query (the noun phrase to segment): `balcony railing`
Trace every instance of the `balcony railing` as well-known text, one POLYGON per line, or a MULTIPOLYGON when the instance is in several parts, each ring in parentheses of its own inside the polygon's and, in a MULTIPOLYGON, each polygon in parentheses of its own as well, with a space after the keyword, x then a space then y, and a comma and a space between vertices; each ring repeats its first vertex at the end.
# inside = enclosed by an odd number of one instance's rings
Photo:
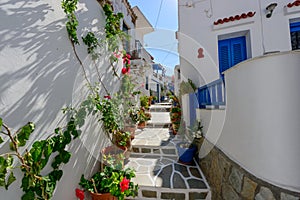
POLYGON ((131 58, 132 60, 141 59, 143 58, 147 60, 151 61, 152 59, 151 55, 144 49, 140 41, 139 40, 135 40, 135 48, 132 52, 131 54, 131 58))
POLYGON ((225 105, 225 89, 223 79, 221 78, 206 85, 199 88, 198 89, 197 97, 198 99, 199 104, 199 108, 205 108, 208 106, 213 106, 218 107, 224 105, 225 105))

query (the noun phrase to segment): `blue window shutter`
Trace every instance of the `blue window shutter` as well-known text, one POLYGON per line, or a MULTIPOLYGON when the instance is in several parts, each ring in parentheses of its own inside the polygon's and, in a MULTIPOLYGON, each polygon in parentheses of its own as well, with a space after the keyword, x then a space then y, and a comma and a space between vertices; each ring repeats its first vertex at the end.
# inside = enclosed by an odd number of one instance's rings
POLYGON ((232 66, 233 66, 243 61, 244 60, 246 60, 246 43, 244 35, 243 37, 240 37, 231 39, 231 52, 232 66))
POLYGON ((219 67, 220 73, 228 69, 232 66, 230 56, 231 58, 230 51, 230 40, 220 40, 218 44, 219 50, 219 67))
POLYGON ((290 26, 290 32, 293 32, 300 31, 300 22, 295 22, 297 23, 291 23, 290 26))
POLYGON ((246 44, 246 40, 245 36, 241 36, 243 37, 231 38, 232 39, 219 40, 218 44, 219 52, 219 67, 220 73, 221 73, 233 66, 247 59, 246 44))

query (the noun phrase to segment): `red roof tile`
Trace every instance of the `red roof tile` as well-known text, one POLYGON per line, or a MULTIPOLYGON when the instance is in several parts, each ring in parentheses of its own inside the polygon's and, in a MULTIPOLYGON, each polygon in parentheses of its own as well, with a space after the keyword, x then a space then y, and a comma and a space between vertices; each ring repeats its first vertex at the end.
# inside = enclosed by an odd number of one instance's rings
POLYGON ((300 0, 297 0, 292 3, 288 3, 287 6, 289 8, 290 8, 294 6, 300 6, 300 0))
MULTIPOLYGON (((243 13, 240 15, 231 16, 226 18, 216 20, 214 23, 214 25, 216 25, 226 23, 237 20, 238 22, 238 20, 252 17, 257 13, 255 12, 251 12, 251 11, 247 13, 243 13)), ((300 3, 300 0, 296 0, 299 1, 300 3)))

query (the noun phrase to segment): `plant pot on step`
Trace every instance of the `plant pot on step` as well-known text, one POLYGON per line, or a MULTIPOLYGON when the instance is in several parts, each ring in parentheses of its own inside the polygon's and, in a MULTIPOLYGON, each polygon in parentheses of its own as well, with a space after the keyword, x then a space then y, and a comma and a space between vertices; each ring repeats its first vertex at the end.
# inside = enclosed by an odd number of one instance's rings
POLYGON ((96 193, 90 192, 90 193, 92 200, 117 200, 117 197, 112 196, 110 193, 106 193, 102 194, 100 193, 96 193))
POLYGON ((130 136, 132 141, 135 137, 135 132, 137 128, 137 125, 135 124, 126 124, 124 127, 124 131, 126 132, 130 132, 131 135, 130 136))
POLYGON ((146 121, 142 121, 144 122, 139 122, 138 125, 139 130, 140 129, 144 129, 146 126, 146 121))
POLYGON ((125 147, 120 148, 120 147, 113 145, 106 147, 101 151, 102 157, 102 164, 101 169, 103 169, 105 165, 106 166, 117 166, 119 165, 122 169, 124 166, 124 161, 127 155, 127 148, 125 147))
POLYGON ((192 144, 185 142, 181 142, 176 145, 179 157, 179 161, 183 162, 184 163, 189 164, 193 162, 193 158, 196 152, 197 148, 194 144, 192 144))

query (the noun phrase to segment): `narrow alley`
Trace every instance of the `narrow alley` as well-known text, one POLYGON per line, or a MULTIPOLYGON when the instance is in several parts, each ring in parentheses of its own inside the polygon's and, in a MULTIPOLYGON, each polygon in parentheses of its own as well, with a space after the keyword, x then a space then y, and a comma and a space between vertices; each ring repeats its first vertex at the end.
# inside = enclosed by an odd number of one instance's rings
POLYGON ((145 129, 136 131, 136 136, 132 143, 133 145, 133 151, 126 166, 134 168, 136 171, 136 177, 133 181, 139 185, 139 195, 134 199, 168 199, 185 200, 202 199, 210 199, 211 196, 210 189, 201 170, 196 162, 190 165, 186 165, 178 162, 178 154, 176 148, 176 143, 182 141, 179 135, 174 136, 171 130, 169 130, 170 124, 169 110, 171 105, 169 104, 158 104, 150 106, 150 110, 152 117, 145 129))

